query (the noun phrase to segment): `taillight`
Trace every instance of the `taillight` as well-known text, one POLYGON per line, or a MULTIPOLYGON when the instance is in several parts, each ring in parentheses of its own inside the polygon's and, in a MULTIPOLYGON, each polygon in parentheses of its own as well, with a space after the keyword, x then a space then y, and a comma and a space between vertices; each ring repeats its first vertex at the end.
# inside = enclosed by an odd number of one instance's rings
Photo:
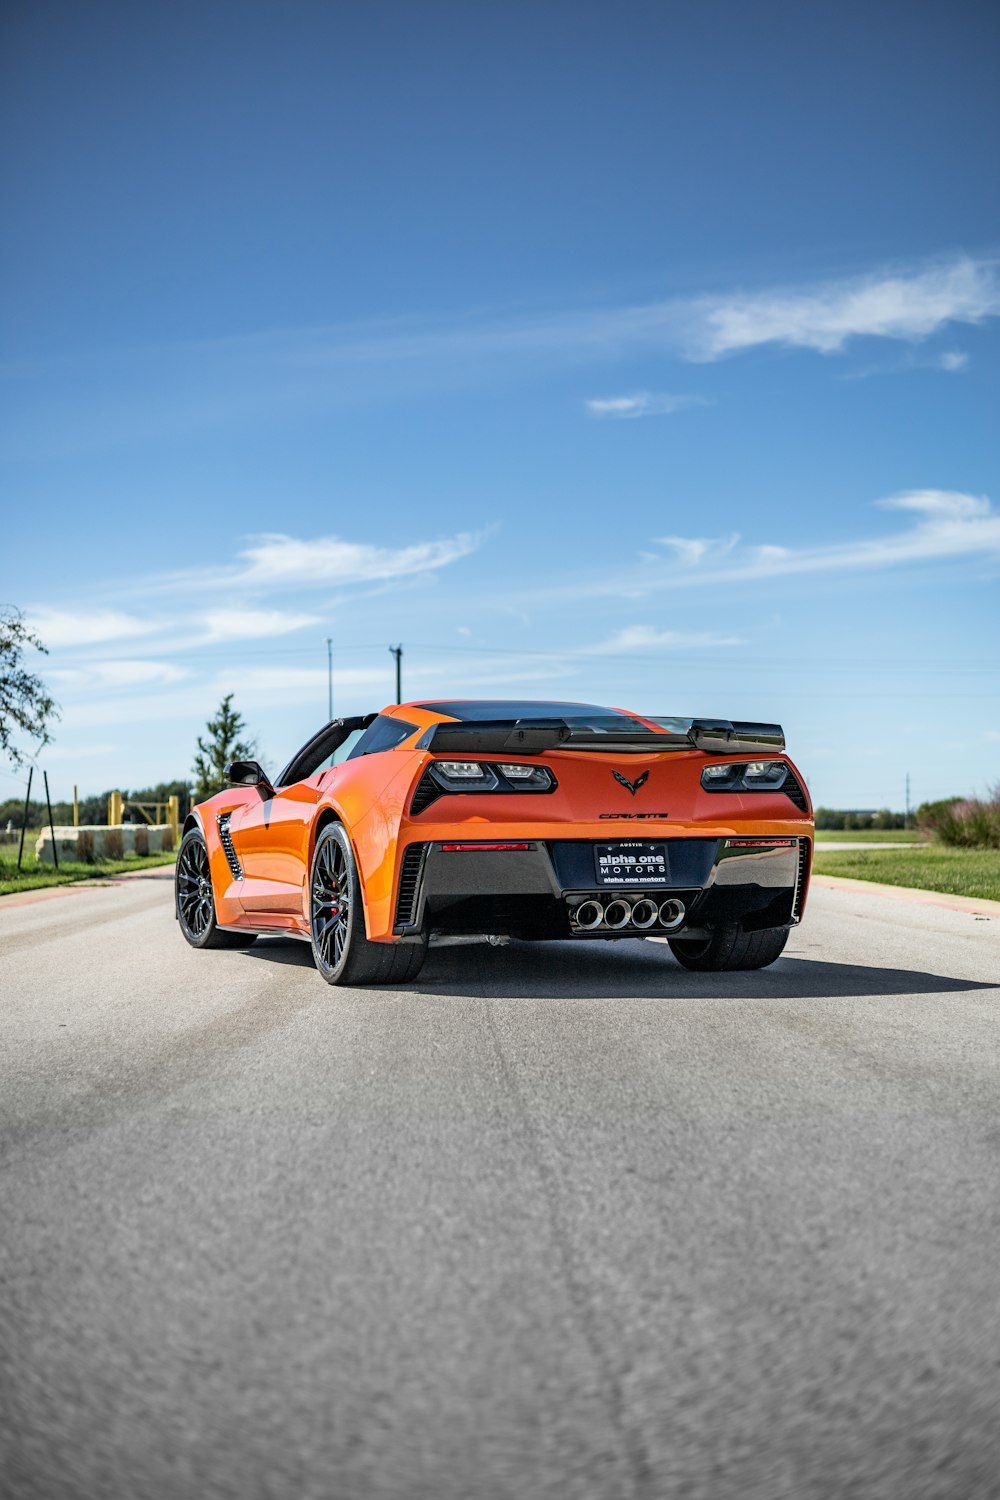
POLYGON ((777 790, 782 788, 789 774, 787 766, 782 760, 727 763, 712 763, 704 767, 701 774, 701 786, 708 792, 777 790))
POLYGON ((529 851, 533 846, 527 842, 475 842, 471 843, 444 843, 440 846, 442 852, 520 852, 529 851))

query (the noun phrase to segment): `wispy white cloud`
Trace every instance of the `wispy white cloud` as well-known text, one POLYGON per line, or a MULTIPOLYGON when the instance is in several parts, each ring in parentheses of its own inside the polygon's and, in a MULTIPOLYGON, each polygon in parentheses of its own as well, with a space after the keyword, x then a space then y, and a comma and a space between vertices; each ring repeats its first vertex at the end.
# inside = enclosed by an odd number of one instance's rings
POLYGON ((649 416, 670 414, 687 409, 709 406, 713 403, 703 396, 648 392, 642 391, 625 396, 587 399, 584 404, 591 416, 603 418, 632 419, 649 416))
POLYGON ((991 503, 986 496, 975 496, 960 492, 924 489, 912 491, 906 491, 875 502, 880 508, 915 512, 936 519, 963 522, 976 518, 990 518, 992 513, 991 503))
POLYGON ((625 655, 652 649, 666 649, 681 650, 708 647, 730 647, 745 644, 741 638, 712 632, 659 630, 647 625, 634 625, 623 628, 603 642, 584 648, 580 655, 625 655))
POLYGON ((164 685, 177 683, 189 676, 188 670, 175 664, 157 660, 116 658, 104 661, 88 661, 85 665, 51 669, 46 672, 46 678, 59 688, 100 689, 131 688, 138 686, 164 685))
POLYGON ((611 592, 626 596, 663 589, 725 583, 809 573, 882 569, 920 562, 940 562, 965 558, 1000 558, 1000 518, 987 497, 952 491, 924 489, 903 492, 875 502, 880 509, 903 512, 916 518, 911 525, 885 535, 814 547, 745 543, 735 535, 718 539, 692 538, 686 549, 683 538, 670 537, 659 539, 672 553, 671 561, 646 563, 637 576, 634 571, 618 584, 598 584, 591 592, 611 592))
POLYGON ((837 379, 847 382, 863 381, 871 378, 930 371, 950 373, 962 373, 969 367, 969 355, 965 351, 955 350, 922 353, 910 347, 898 357, 888 361, 878 361, 838 372, 837 379))
MULTIPOLYGON (((768 345, 836 354, 860 338, 916 345, 956 325, 975 325, 1000 315, 1000 260, 962 255, 823 281, 736 292, 726 289, 635 304, 496 317, 468 316, 450 320, 402 318, 370 324, 307 327, 191 344, 180 344, 1 368, 0 375, 16 386, 22 398, 7 427, 4 449, 13 456, 140 443, 170 436, 365 401, 383 401, 433 387, 443 389, 527 367, 539 373, 563 365, 660 355, 704 364, 768 345)), ((624 417, 655 414, 638 406, 616 406, 595 414, 624 417)), ((634 402, 653 392, 593 399, 599 402, 634 402)), ((936 357, 937 368, 956 371, 960 365, 946 353, 936 357)))
POLYGON ((739 536, 734 533, 728 539, 688 538, 674 535, 666 536, 656 539, 658 544, 671 550, 679 562, 689 565, 699 564, 709 553, 716 556, 722 551, 730 551, 738 544, 739 536))
MULTIPOLYGON (((144 591, 167 594, 207 588, 251 590, 260 595, 294 589, 341 587, 396 582, 442 568, 471 554, 483 543, 485 531, 411 543, 397 548, 365 542, 350 541, 336 535, 306 538, 268 532, 248 539, 248 544, 238 551, 234 563, 215 568, 194 568, 156 575, 143 581, 144 591)), ((230 636, 257 634, 256 624, 273 614, 282 633, 315 622, 315 617, 247 608, 213 610, 204 618, 220 632, 230 632, 230 636)))
POLYGON ((922 269, 870 275, 803 288, 696 300, 691 308, 687 350, 693 359, 711 360, 767 344, 779 344, 830 353, 841 351, 849 340, 864 336, 919 342, 951 323, 977 324, 1000 313, 1000 276, 996 262, 962 257, 947 263, 935 264, 922 269))
POLYGON ((162 622, 141 618, 118 610, 99 608, 92 609, 80 608, 72 610, 41 607, 30 610, 28 622, 47 647, 86 646, 151 634, 163 628, 162 622))
POLYGON ((475 551, 482 541, 482 535, 463 533, 454 537, 420 542, 397 548, 347 541, 337 536, 301 539, 281 534, 266 534, 254 539, 251 545, 239 553, 243 565, 237 571, 234 582, 248 586, 288 586, 306 582, 340 585, 398 578, 443 567, 475 551))
POLYGON ((317 623, 320 616, 285 611, 278 609, 216 609, 208 612, 201 617, 207 632, 204 638, 204 644, 244 639, 261 638, 284 635, 317 623))
POLYGON ((343 591, 344 600, 371 592, 433 582, 435 572, 471 553, 483 538, 469 534, 393 547, 350 541, 334 536, 306 539, 279 533, 252 538, 227 566, 150 575, 118 590, 119 597, 157 601, 155 616, 83 602, 67 607, 36 606, 28 619, 45 645, 58 654, 47 664, 45 676, 61 694, 171 685, 189 673, 162 659, 167 655, 196 663, 198 651, 243 641, 280 639, 331 618, 331 587, 343 591), (194 589, 219 591, 249 602, 192 612, 187 600, 194 589), (269 595, 287 596, 300 605, 312 596, 323 612, 267 606, 253 602, 269 595), (115 659, 92 658, 94 648, 118 648, 123 654, 115 659))
POLYGON ((974 325, 1000 314, 1000 260, 963 255, 819 282, 739 293, 721 291, 624 306, 568 311, 494 321, 465 319, 455 324, 384 323, 372 328, 313 329, 240 341, 241 357, 324 374, 357 366, 366 370, 413 365, 425 377, 433 366, 460 364, 465 377, 472 362, 509 358, 600 359, 656 349, 702 363, 771 343, 830 353, 842 350, 851 338, 868 337, 918 343, 954 323, 974 325))

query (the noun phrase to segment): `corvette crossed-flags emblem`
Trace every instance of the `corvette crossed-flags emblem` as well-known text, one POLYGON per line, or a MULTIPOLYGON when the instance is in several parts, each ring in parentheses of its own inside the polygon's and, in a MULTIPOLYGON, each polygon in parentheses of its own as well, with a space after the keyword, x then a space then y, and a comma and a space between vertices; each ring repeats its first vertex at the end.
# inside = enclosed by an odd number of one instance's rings
POLYGON ((615 780, 630 791, 633 796, 646 783, 649 778, 649 770, 644 771, 638 776, 634 782, 615 769, 612 773, 615 780))

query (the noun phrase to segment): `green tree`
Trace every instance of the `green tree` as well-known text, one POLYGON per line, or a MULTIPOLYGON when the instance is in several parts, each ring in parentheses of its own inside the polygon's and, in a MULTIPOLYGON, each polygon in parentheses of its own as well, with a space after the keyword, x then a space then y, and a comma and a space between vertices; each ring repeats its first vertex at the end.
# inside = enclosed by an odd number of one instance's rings
POLYGON ((56 705, 46 691, 41 679, 27 670, 23 663, 24 650, 30 646, 46 654, 48 650, 25 621, 22 612, 15 608, 0 609, 0 751, 16 766, 22 766, 28 757, 13 738, 19 734, 38 741, 40 749, 51 740, 46 728, 50 720, 59 716, 56 705))
POLYGON ((198 752, 194 758, 195 799, 201 801, 226 787, 225 769, 233 760, 252 759, 255 754, 255 742, 241 738, 246 727, 241 715, 232 706, 233 693, 223 698, 215 718, 209 720, 206 727, 206 738, 199 736, 197 742, 198 752))

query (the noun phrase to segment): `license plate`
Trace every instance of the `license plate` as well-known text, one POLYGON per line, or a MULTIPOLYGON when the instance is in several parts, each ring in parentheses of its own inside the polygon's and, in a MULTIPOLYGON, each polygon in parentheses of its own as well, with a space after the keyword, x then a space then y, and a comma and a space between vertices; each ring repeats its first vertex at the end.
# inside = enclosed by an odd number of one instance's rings
POLYGON ((633 887, 661 886, 669 882, 669 871, 666 845, 662 843, 627 842, 623 843, 599 844, 595 846, 595 873, 598 886, 633 887))

